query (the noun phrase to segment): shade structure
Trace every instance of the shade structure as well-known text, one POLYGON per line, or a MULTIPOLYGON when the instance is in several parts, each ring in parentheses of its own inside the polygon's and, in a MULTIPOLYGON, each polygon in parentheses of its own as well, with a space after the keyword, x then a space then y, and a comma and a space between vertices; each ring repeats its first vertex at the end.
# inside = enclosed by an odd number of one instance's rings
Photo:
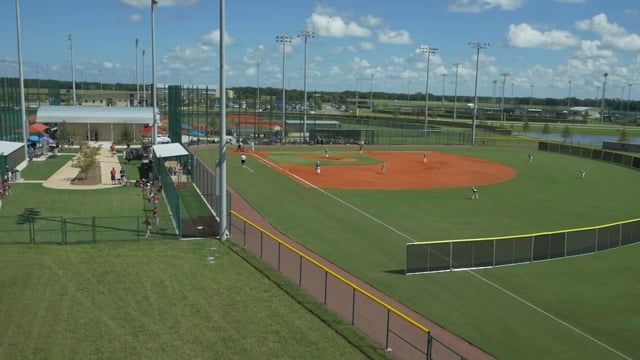
POLYGON ((191 131, 189 134, 189 136, 194 137, 205 137, 205 134, 201 132, 197 131, 191 131))
MULTIPOLYGON (((153 127, 149 126, 145 127, 143 127, 140 132, 141 135, 144 136, 151 136, 153 127)), ((157 135, 164 135, 165 133, 165 131, 164 131, 159 128, 157 130, 157 135)))
POLYGON ((30 125, 29 126, 29 133, 42 133, 50 127, 46 125, 41 123, 35 123, 30 125))
POLYGON ((27 141, 29 142, 36 143, 40 143, 40 137, 36 135, 32 135, 28 137, 27 141))

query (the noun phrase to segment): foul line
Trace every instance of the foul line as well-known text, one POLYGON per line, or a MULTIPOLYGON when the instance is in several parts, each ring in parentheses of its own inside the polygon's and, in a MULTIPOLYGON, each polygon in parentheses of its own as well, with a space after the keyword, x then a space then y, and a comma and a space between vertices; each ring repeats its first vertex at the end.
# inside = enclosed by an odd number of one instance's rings
POLYGON ((254 170, 249 167, 245 165, 240 166, 248 170, 253 173, 254 172, 255 172, 254 170))
POLYGON ((258 159, 258 160, 271 167, 277 169, 282 172, 292 177, 298 181, 322 193, 346 206, 370 219, 371 220, 385 227, 395 233, 408 240, 412 242, 417 242, 416 240, 371 215, 360 209, 335 196, 320 188, 306 180, 294 174, 272 162, 256 154, 252 155, 258 159))
POLYGON ((510 296, 525 304, 535 310, 556 321, 577 333, 594 342, 625 359, 632 360, 632 358, 613 348, 609 346, 588 334, 572 325, 547 312, 506 289, 503 288, 497 284, 478 274, 473 271, 468 270, 468 272, 483 281, 491 285, 510 296))

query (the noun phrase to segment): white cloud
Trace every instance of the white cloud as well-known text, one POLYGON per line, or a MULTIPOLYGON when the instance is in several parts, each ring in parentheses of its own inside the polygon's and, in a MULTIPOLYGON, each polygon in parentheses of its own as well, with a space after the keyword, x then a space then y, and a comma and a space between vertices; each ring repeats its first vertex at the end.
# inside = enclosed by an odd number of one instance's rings
POLYGON ((566 31, 556 30, 552 30, 544 32, 536 29, 530 25, 525 23, 515 25, 510 25, 506 41, 508 46, 522 48, 543 48, 557 50, 572 46, 578 45, 578 39, 570 33, 566 31))
POLYGON ((482 12, 496 8, 502 10, 516 10, 524 5, 525 0, 451 0, 451 4, 449 6, 449 11, 460 12, 482 12))
POLYGON ((408 32, 404 30, 397 30, 384 29, 378 32, 378 41, 381 43, 393 44, 404 45, 408 45, 412 43, 410 36, 408 32))
POLYGON ((105 61, 101 63, 102 68, 109 70, 120 69, 122 65, 114 63, 106 61, 105 61))
POLYGON ((606 14, 598 14, 590 19, 577 21, 575 24, 578 29, 582 31, 593 33, 602 36, 608 36, 623 35, 627 32, 621 27, 616 24, 609 23, 606 14))
POLYGON ((616 37, 612 36, 607 36, 603 37, 602 41, 603 45, 609 48, 620 51, 640 51, 640 35, 634 34, 628 34, 616 37))
POLYGON ((371 50, 375 49, 375 45, 369 42, 360 42, 360 48, 364 50, 371 50))
POLYGON ((207 61, 213 56, 213 50, 210 46, 196 45, 194 46, 177 46, 169 50, 167 55, 164 57, 163 62, 170 64, 180 63, 184 63, 197 62, 207 61))
POLYGON ((356 57, 355 56, 352 62, 352 68, 356 70, 365 69, 367 69, 371 67, 371 64, 365 59, 363 59, 356 57))
POLYGON ((343 75, 343 74, 340 68, 336 66, 332 66, 329 71, 329 74, 333 76, 339 76, 343 75))
POLYGON ((576 53, 577 56, 582 57, 601 57, 608 58, 613 57, 614 53, 610 50, 605 49, 601 49, 601 42, 596 40, 596 41, 585 40, 581 41, 580 48, 576 53))
MULTIPOLYGON (((187 6, 191 6, 197 4, 200 0, 158 0, 157 7, 164 7, 187 6)), ((148 0, 118 0, 119 3, 125 6, 133 7, 142 9, 145 8, 150 8, 152 2, 148 0)))
POLYGON ((328 16, 314 13, 307 21, 308 27, 316 31, 321 36, 338 38, 345 37, 366 37, 371 36, 371 31, 368 29, 363 27, 352 21, 347 23, 342 17, 328 16))
POLYGON ((379 17, 377 17, 372 15, 368 15, 363 18, 364 23, 368 25, 369 26, 373 26, 373 27, 382 25, 382 19, 379 17))
MULTIPOLYGON (((200 41, 204 45, 210 46, 213 45, 219 45, 220 43, 219 39, 220 39, 220 29, 216 29, 203 36, 200 41)), ((232 44, 235 40, 227 33, 225 33, 225 37, 226 45, 232 44)))
POLYGON ((138 14, 134 14, 134 15, 129 16, 129 21, 133 23, 139 23, 143 21, 143 17, 142 16, 138 14))

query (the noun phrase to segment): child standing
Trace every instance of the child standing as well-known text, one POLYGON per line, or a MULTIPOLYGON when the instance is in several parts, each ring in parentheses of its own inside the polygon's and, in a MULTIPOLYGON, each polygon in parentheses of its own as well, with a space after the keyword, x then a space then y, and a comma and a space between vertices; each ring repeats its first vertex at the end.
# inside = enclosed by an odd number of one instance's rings
POLYGON ((146 233, 145 238, 148 238, 150 235, 152 228, 152 223, 151 219, 147 216, 144 222, 146 226, 146 233))

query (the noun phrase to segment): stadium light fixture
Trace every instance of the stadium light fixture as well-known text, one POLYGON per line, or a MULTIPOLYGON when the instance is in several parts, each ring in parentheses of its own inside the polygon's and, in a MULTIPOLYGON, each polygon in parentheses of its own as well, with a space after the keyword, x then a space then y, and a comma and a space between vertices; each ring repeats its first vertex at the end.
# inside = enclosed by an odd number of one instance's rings
POLYGON ((424 136, 427 136, 428 122, 428 114, 429 82, 429 77, 430 59, 430 55, 436 53, 438 49, 426 46, 420 46, 419 51, 427 55, 426 81, 425 90, 425 104, 424 127, 424 136))
POLYGON ((479 62, 479 55, 481 49, 485 49, 491 45, 489 43, 477 42, 472 42, 468 44, 473 48, 476 49, 476 69, 475 74, 474 97, 474 101, 472 127, 472 145, 475 145, 476 123, 477 119, 477 110, 478 104, 477 97, 477 93, 479 62))
POLYGON ((276 42, 282 44, 282 118, 281 137, 286 144, 286 135, 285 131, 286 123, 286 101, 285 78, 285 69, 286 49, 286 45, 292 43, 293 39, 291 36, 283 35, 276 36, 276 42))

